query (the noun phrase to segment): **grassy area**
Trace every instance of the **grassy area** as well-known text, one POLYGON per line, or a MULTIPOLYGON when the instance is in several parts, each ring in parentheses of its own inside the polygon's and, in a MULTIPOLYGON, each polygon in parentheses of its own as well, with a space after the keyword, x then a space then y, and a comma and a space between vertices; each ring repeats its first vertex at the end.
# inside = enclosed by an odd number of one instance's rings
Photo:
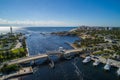
POLYGON ((0 62, 4 62, 5 61, 14 59, 19 58, 26 56, 26 52, 27 53, 25 49, 26 48, 19 48, 14 50, 0 51, 0 62))
POLYGON ((92 54, 96 55, 100 55, 106 53, 103 51, 97 51, 92 54))
POLYGON ((0 45, 0 48, 2 48, 2 45, 0 45))
POLYGON ((11 50, 13 54, 22 53, 26 50, 23 48, 19 48, 17 49, 11 50))

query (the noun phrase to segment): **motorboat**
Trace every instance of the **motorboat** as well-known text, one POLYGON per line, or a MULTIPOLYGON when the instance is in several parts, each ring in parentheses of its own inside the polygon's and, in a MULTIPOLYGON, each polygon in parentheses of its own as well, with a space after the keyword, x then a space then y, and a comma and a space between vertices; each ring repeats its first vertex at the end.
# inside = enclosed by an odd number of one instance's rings
POLYGON ((110 60, 108 58, 106 65, 104 67, 105 70, 110 70, 111 65, 110 64, 110 60))
POLYGON ((117 71, 118 76, 120 76, 120 67, 117 71))
POLYGON ((89 56, 88 56, 81 62, 86 63, 87 63, 91 61, 91 57, 89 56))
POLYGON ((106 64, 104 67, 105 70, 110 70, 110 66, 111 68, 110 64, 106 64))
POLYGON ((96 59, 94 63, 93 62, 93 66, 98 66, 100 62, 100 60, 96 59))

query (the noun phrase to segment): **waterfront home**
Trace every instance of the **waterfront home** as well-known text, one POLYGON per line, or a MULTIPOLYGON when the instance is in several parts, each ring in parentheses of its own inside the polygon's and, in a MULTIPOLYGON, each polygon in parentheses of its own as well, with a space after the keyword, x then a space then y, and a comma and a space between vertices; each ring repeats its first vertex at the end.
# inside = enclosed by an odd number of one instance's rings
POLYGON ((105 38, 104 41, 107 42, 111 42, 109 43, 113 42, 113 40, 109 38, 105 38))
POLYGON ((105 37, 101 34, 96 34, 94 35, 101 38, 105 37))
POLYGON ((96 38, 88 34, 82 34, 79 36, 83 39, 89 38, 90 39, 94 39, 96 38))
POLYGON ((113 54, 113 57, 116 59, 120 60, 120 55, 117 54, 113 54))

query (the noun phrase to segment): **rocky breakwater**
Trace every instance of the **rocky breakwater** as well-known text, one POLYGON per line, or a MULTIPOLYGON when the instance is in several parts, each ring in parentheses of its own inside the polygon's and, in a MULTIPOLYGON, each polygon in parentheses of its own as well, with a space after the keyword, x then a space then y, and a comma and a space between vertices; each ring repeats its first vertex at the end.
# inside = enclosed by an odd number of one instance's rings
POLYGON ((76 34, 68 31, 64 31, 60 32, 53 32, 50 34, 54 35, 65 36, 76 36, 76 34))

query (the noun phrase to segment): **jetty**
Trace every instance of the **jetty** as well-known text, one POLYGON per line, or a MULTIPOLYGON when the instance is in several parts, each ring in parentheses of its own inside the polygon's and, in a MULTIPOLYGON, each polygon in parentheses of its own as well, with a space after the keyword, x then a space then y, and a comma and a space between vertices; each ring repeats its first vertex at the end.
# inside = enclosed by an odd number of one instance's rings
POLYGON ((74 49, 79 49, 75 46, 73 46, 75 45, 69 42, 65 42, 65 44, 68 44, 70 46, 74 49))

